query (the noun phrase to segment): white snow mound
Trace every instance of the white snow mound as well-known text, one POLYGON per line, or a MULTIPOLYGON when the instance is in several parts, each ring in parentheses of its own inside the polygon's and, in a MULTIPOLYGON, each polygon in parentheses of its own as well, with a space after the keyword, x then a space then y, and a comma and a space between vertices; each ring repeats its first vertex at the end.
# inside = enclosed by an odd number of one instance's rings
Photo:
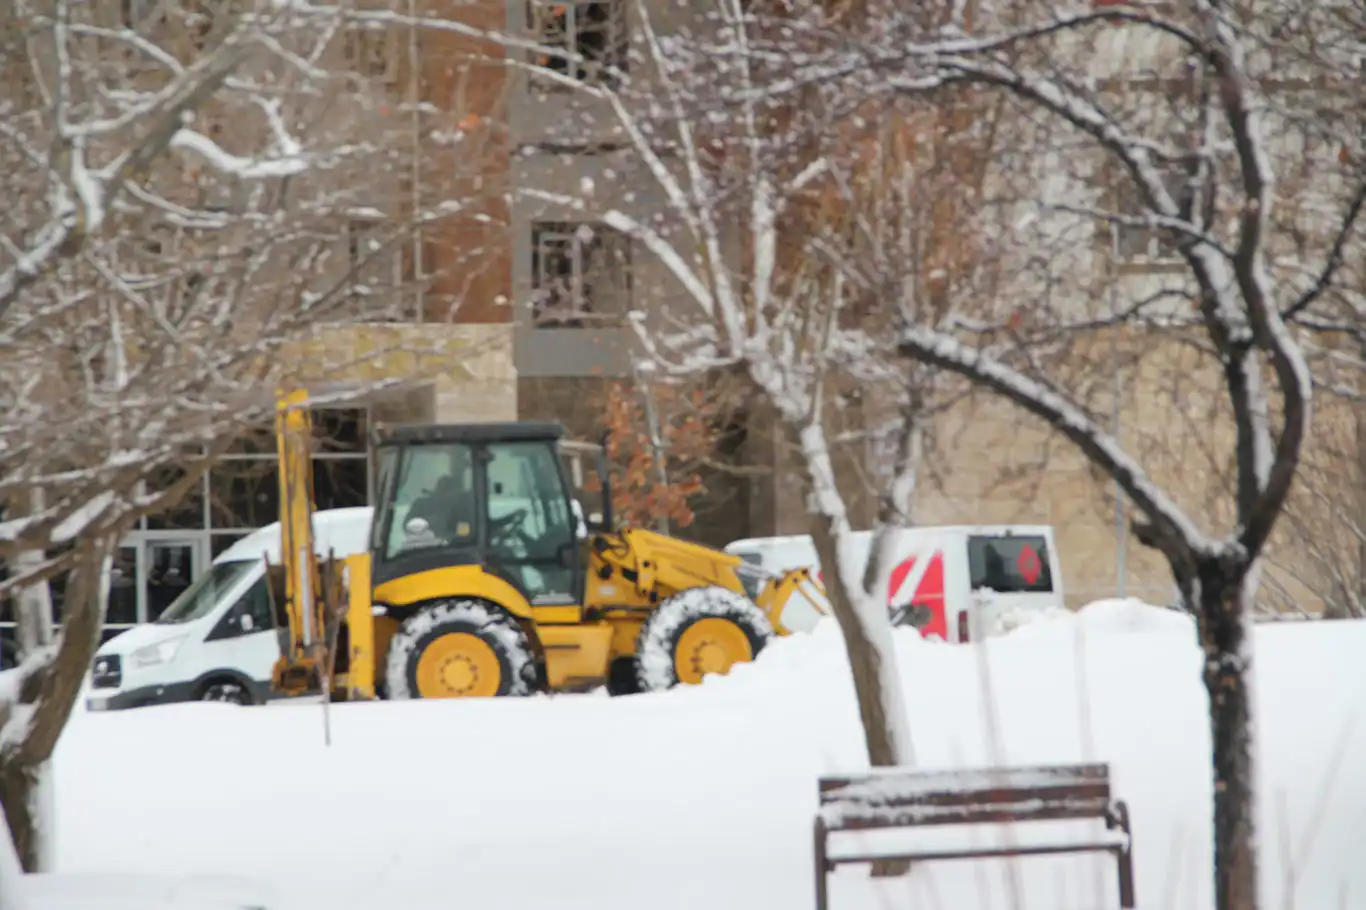
MULTIPOLYGON (((271 886, 267 910, 447 910, 455 904, 487 910, 655 910, 811 908, 813 891, 811 830, 820 775, 867 768, 867 755, 838 624, 825 619, 811 633, 773 640, 756 660, 699 686, 621 698, 557 697, 333 704, 328 748, 318 706, 231 709, 198 703, 110 713, 76 711, 55 755, 59 874, 241 873, 271 886)), ((1187 617, 1137 601, 1120 599, 1037 620, 969 647, 927 641, 908 628, 894 634, 917 767, 929 769, 1104 761, 1132 814, 1139 905, 1208 910, 1214 906, 1211 877, 1209 721, 1200 650, 1187 617)), ((1366 867, 1360 860, 1360 819, 1366 815, 1366 688, 1360 684, 1366 621, 1263 624, 1255 628, 1263 876, 1267 903, 1313 909, 1364 906, 1366 867)), ((1096 855, 987 862, 928 863, 906 878, 873 882, 859 866, 831 875, 831 906, 846 910, 918 907, 984 910, 1072 910, 1116 906, 1114 860, 1096 855)), ((1003 843, 1006 831, 926 832, 915 841, 929 847, 1003 843)), ((1069 840, 1083 833, 1069 822, 1013 831, 1015 840, 1069 840)), ((872 849, 881 843, 850 834, 835 850, 872 849)))
POLYGON ((1118 633, 1166 633, 1188 635, 1194 632, 1194 624, 1191 616, 1174 608, 1152 605, 1135 598, 1098 600, 1084 606, 1076 612, 1077 621, 1089 632, 1118 633))

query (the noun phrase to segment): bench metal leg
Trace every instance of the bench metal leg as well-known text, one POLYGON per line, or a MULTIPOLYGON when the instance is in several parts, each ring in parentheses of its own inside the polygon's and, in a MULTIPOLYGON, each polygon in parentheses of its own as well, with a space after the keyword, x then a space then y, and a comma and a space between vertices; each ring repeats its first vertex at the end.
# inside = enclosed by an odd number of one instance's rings
POLYGON ((1122 831, 1126 836, 1124 846, 1115 850, 1117 865, 1120 905, 1123 910, 1131 910, 1136 907, 1135 887, 1132 852, 1132 835, 1127 806, 1122 800, 1115 803, 1113 817, 1107 819, 1107 828, 1122 831))
POLYGON ((823 819, 818 816, 814 824, 814 862, 815 884, 815 910, 828 910, 828 881, 827 877, 829 869, 826 850, 827 832, 823 819))
POLYGON ((1132 855, 1130 850, 1126 848, 1120 851, 1118 856, 1120 905, 1125 910, 1131 910, 1136 907, 1134 876, 1132 862, 1132 855))

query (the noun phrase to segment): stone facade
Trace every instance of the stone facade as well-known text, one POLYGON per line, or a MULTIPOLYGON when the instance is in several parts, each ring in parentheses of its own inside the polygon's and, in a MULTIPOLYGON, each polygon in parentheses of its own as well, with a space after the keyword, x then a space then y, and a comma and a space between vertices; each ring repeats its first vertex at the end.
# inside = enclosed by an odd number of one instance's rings
POLYGON ((368 324, 324 327, 314 338, 280 359, 306 365, 294 372, 294 379, 304 386, 357 392, 364 400, 371 397, 405 401, 410 420, 449 422, 517 420, 517 375, 513 360, 512 329, 508 324, 368 324))

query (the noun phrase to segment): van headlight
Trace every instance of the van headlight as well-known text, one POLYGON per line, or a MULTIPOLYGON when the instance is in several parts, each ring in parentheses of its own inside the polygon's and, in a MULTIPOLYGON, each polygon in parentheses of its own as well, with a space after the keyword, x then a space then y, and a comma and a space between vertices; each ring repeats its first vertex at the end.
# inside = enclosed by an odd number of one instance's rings
POLYGON ((175 638, 165 640, 133 651, 130 658, 136 667, 146 667, 169 663, 174 657, 184 640, 186 636, 180 636, 175 638))

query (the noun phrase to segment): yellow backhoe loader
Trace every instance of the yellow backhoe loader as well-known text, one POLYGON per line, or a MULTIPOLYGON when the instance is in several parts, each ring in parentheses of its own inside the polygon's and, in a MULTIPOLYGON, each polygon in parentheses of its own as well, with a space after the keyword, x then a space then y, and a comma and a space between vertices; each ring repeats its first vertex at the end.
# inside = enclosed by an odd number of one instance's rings
POLYGON ((280 461, 283 649, 272 684, 284 696, 328 691, 339 700, 504 696, 606 687, 614 694, 659 690, 728 672, 734 664, 752 660, 775 635, 789 634, 782 617, 789 608, 818 610, 820 583, 805 569, 769 576, 726 552, 613 522, 610 480, 602 447, 565 440, 563 426, 545 421, 399 427, 377 433, 372 441, 378 470, 369 551, 335 563, 315 557, 312 529, 311 423, 305 391, 282 396, 276 420, 280 461), (583 512, 585 471, 591 468, 601 484, 601 512, 583 512))

